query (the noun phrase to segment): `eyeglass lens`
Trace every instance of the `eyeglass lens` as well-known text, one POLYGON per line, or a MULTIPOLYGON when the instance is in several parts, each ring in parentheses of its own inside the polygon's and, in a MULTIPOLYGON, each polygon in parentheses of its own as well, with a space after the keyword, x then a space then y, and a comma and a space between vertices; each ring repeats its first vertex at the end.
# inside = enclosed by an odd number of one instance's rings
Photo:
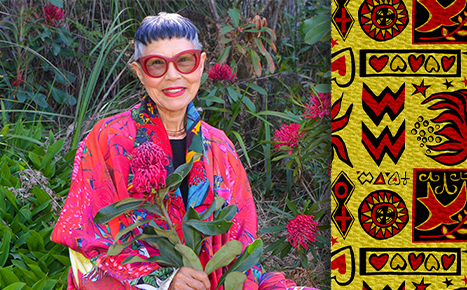
MULTIPOLYGON (((155 56, 146 61, 146 65, 148 72, 152 75, 156 77, 162 76, 166 72, 168 64, 166 59, 159 57, 155 56)), ((187 73, 191 72, 194 68, 196 64, 196 56, 192 53, 186 53, 179 55, 174 63, 177 70, 183 73, 187 73)))

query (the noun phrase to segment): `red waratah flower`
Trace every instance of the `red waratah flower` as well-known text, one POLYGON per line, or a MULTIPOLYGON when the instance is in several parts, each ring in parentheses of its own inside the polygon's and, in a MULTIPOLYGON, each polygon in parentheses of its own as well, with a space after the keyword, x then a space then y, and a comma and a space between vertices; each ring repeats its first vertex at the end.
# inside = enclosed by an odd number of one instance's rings
MULTIPOLYGON (((280 129, 276 129, 274 135, 273 139, 274 141, 278 141, 278 143, 274 144, 274 148, 278 148, 282 146, 288 146, 292 148, 298 148, 298 144, 299 140, 303 135, 305 133, 299 133, 300 128, 300 124, 294 124, 296 123, 288 125, 282 124, 280 129)), ((290 150, 288 154, 292 154, 292 150, 290 150)))
POLYGON ((19 73, 17 77, 13 83, 13 84, 15 87, 19 86, 22 82, 22 73, 19 73))
POLYGON ((324 93, 318 92, 318 97, 317 97, 312 94, 310 95, 309 100, 309 104, 304 105, 306 106, 304 114, 306 119, 312 118, 316 120, 321 119, 325 116, 330 116, 331 114, 331 94, 329 93, 324 93))
POLYGON ((298 215, 286 225, 287 231, 287 238, 289 242, 294 248, 298 249, 300 245, 304 248, 308 249, 310 245, 316 242, 316 235, 318 224, 317 222, 313 220, 313 215, 298 215))
POLYGON ((208 77, 212 80, 228 80, 232 81, 236 79, 236 75, 228 65, 224 63, 217 63, 209 70, 208 75, 208 77))
POLYGON ((47 4, 49 5, 44 6, 43 9, 45 16, 46 24, 48 25, 57 26, 57 22, 61 21, 65 16, 66 15, 65 10, 66 9, 60 8, 52 4, 47 4))
POLYGON ((165 187, 165 184, 167 172, 165 168, 169 163, 168 157, 160 146, 152 142, 145 142, 134 150, 130 165, 134 176, 132 182, 134 189, 137 193, 148 194, 152 195, 152 189, 158 190, 165 187))

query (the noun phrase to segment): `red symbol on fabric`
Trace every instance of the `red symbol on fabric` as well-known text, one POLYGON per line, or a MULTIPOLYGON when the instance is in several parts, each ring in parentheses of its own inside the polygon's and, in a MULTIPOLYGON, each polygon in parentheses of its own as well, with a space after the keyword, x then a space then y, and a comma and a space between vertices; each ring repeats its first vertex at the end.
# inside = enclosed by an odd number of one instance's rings
POLYGON ((381 270, 385 265, 387 263, 389 256, 388 254, 383 254, 379 256, 375 255, 377 254, 372 254, 371 256, 370 254, 369 262, 377 271, 381 270))
POLYGON ((342 274, 342 275, 346 273, 346 262, 345 253, 336 258, 332 261, 331 262, 331 270, 333 270, 337 269, 340 274, 342 274))
POLYGON ((445 254, 443 255, 442 256, 442 265, 444 270, 448 270, 451 267, 455 260, 455 256, 454 254, 450 255, 445 254))
POLYGON ((442 67, 445 72, 449 71, 449 70, 453 65, 455 60, 455 56, 447 57, 448 56, 443 56, 441 60, 442 64, 442 67))
POLYGON ((436 0, 416 0, 421 4, 427 9, 430 15, 428 19, 424 24, 414 30, 421 32, 430 32, 435 30, 443 26, 454 26, 458 24, 450 19, 453 18, 464 10, 466 4, 466 0, 456 0, 451 3, 446 7, 442 5, 436 0))
POLYGON ((416 90, 411 94, 413 95, 419 93, 421 93, 425 98, 426 96, 426 92, 427 88, 431 87, 429 85, 427 86, 424 85, 424 81, 423 79, 420 85, 418 85, 412 84, 416 90))
POLYGON ((391 185, 399 185, 400 183, 400 177, 398 172, 393 173, 389 179, 388 184, 391 185))
POLYGON ((464 274, 464 278, 460 280, 464 281, 465 285, 467 285, 467 278, 464 274))
POLYGON ((396 165, 405 150, 405 119, 402 124, 399 128, 396 134, 393 136, 388 126, 386 126, 378 137, 375 137, 373 134, 363 122, 362 125, 362 142, 365 147, 367 151, 378 166, 380 166, 383 158, 387 154, 392 160, 396 165))
POLYGON ((340 227, 342 232, 346 232, 347 227, 346 225, 347 221, 353 220, 352 219, 352 217, 347 215, 347 210, 344 205, 343 207, 342 205, 341 210, 341 215, 339 216, 335 216, 335 220, 339 222, 340 222, 340 227))
POLYGON ((336 44, 337 46, 338 44, 337 40, 336 40, 332 38, 331 39, 331 44, 333 48, 336 44))
POLYGON ((464 83, 465 87, 467 87, 467 78, 465 77, 464 76, 464 80, 460 81, 464 83))
POLYGON ((340 18, 335 18, 335 22, 340 23, 340 29, 343 34, 345 34, 347 30, 346 26, 347 22, 352 22, 352 19, 348 17, 347 16, 347 12, 345 7, 343 7, 342 6, 341 11, 342 14, 340 18))
POLYGON ((393 122, 397 118, 404 108, 405 96, 405 83, 400 87, 397 92, 393 92, 389 87, 384 88, 379 95, 378 95, 369 88, 367 84, 363 83, 362 94, 362 102, 363 108, 365 112, 378 127, 380 123, 385 114, 387 114, 393 122))
POLYGON ((331 236, 331 246, 332 246, 337 243, 338 243, 337 238, 335 238, 331 236))
POLYGON ((451 203, 445 206, 438 200, 432 189, 430 184, 428 182, 428 196, 417 199, 427 208, 430 213, 429 218, 422 223, 415 229, 424 231, 431 230, 441 225, 449 225, 459 223, 450 217, 455 215, 464 208, 467 199, 466 192, 466 184, 465 181, 458 195, 451 203))
POLYGON ((415 287, 416 285, 416 289, 414 290, 424 290, 430 285, 431 285, 431 283, 429 284, 425 284, 424 282, 424 278, 422 278, 421 282, 418 284, 414 282, 412 282, 415 287))
POLYGON ((408 59, 409 60, 409 64, 413 72, 414 72, 418 71, 421 66, 423 65, 425 58, 424 54, 417 57, 414 56, 416 55, 410 55, 408 59))
POLYGON ((332 62, 331 67, 331 71, 338 71, 339 75, 341 76, 345 76, 346 74, 346 64, 345 55, 341 57, 332 62))
POLYGON ((384 177, 382 173, 380 173, 376 179, 374 183, 375 184, 385 184, 385 182, 384 177))
POLYGON ((418 255, 413 254, 415 253, 410 253, 408 257, 409 261, 409 263, 411 267, 414 271, 418 269, 423 262, 425 258, 424 252, 418 255))
POLYGON ((387 56, 382 56, 378 58, 377 56, 371 56, 369 60, 369 63, 372 68, 376 71, 379 72, 383 70, 387 63, 389 59, 389 57, 387 56))
POLYGON ((361 171, 356 171, 357 175, 360 174, 361 171))

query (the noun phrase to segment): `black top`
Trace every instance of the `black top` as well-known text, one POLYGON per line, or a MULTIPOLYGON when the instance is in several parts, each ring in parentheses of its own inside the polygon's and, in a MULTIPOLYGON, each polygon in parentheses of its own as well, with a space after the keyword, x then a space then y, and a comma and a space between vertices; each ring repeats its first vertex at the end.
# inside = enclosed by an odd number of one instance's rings
MULTIPOLYGON (((174 169, 183 164, 186 163, 186 136, 185 138, 177 140, 170 140, 173 156, 173 163, 174 169)), ((186 179, 185 177, 180 186, 180 188, 185 208, 187 207, 188 192, 188 188, 187 177, 186 179)))

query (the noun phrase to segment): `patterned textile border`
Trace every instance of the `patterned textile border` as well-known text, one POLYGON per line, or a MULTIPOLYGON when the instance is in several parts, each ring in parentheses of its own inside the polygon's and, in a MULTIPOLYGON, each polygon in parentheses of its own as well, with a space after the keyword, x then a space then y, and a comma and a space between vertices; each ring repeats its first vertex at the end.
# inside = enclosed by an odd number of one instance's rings
POLYGON ((332 0, 332 143, 333 149, 331 215, 332 222, 331 269, 332 289, 394 290, 413 289, 418 290, 467 289, 467 80, 467 0, 332 0))

